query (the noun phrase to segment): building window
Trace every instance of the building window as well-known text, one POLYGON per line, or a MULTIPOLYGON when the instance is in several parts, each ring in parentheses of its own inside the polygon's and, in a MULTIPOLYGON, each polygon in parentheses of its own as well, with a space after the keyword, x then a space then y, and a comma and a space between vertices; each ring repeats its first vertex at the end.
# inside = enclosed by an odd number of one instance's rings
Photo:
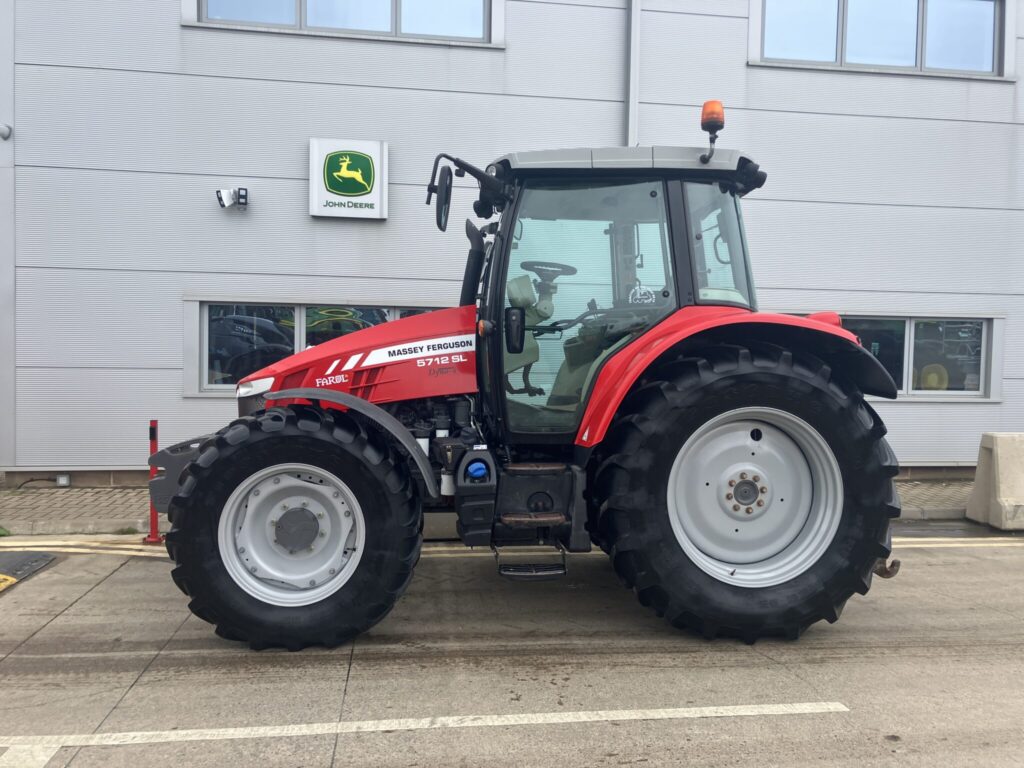
POLYGON ((393 320, 433 310, 428 309, 369 306, 350 306, 208 303, 202 306, 203 349, 204 369, 202 388, 208 390, 230 389, 245 376, 301 350, 349 333, 393 320))
POLYGON ((803 62, 858 68, 999 74, 997 60, 1001 31, 1001 0, 764 0, 762 52, 764 60, 803 62))
POLYGON ((246 25, 291 29, 420 38, 438 38, 487 42, 491 0, 446 0, 441 12, 435 0, 260 0, 200 0, 199 20, 213 24, 246 25))
POLYGON ((844 327, 857 335, 864 347, 876 357, 891 375, 903 395, 929 395, 986 396, 989 376, 988 342, 990 321, 979 319, 850 317, 842 319, 844 327))

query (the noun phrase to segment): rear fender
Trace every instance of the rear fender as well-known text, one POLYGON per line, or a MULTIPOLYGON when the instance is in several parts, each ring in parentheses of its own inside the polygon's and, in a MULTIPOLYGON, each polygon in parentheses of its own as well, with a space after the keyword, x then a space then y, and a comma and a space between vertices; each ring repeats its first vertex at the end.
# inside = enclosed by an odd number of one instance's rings
POLYGON ((601 441, 621 403, 635 383, 647 369, 665 357, 716 344, 748 344, 752 342, 770 343, 815 355, 831 367, 833 372, 865 394, 895 399, 898 390, 890 375, 878 360, 860 344, 856 336, 840 326, 838 314, 822 313, 806 317, 754 312, 736 308, 691 306, 680 310, 629 345, 605 364, 595 383, 575 441, 580 447, 591 448, 601 441))

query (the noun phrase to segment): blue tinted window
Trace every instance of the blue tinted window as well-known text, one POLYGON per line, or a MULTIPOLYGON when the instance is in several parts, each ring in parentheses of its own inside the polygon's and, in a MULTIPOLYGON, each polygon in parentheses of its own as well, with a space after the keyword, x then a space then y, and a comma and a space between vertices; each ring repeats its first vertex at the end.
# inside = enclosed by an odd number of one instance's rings
POLYGON ((207 0, 207 18, 211 20, 276 25, 297 25, 295 0, 207 0))
POLYGON ((848 0, 846 51, 846 61, 857 64, 914 67, 917 62, 917 22, 918 0, 848 0))
POLYGON ((926 30, 925 66, 929 68, 990 72, 994 69, 995 0, 930 0, 927 7, 926 30))
POLYGON ((307 0, 306 23, 312 27, 322 27, 379 32, 390 32, 392 28, 391 0, 307 0))
POLYGON ((446 0, 441 11, 436 0, 401 0, 401 33, 405 35, 419 35, 483 39, 484 35, 484 0, 446 0))
POLYGON ((764 23, 764 54, 765 58, 825 62, 836 62, 838 10, 838 0, 766 0, 764 23))

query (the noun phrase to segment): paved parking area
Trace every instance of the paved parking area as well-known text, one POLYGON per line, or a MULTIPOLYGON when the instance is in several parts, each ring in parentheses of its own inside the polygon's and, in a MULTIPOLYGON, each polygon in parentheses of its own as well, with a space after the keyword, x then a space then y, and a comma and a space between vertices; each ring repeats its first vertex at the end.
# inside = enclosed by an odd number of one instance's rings
POLYGON ((1017 766, 1024 748, 1024 537, 961 535, 956 527, 919 524, 898 530, 896 550, 904 569, 893 581, 877 581, 867 598, 854 598, 838 624, 813 627, 799 642, 763 641, 751 646, 727 640, 709 642, 674 630, 635 603, 601 555, 572 557, 568 578, 535 585, 499 580, 490 556, 438 545, 427 552, 405 597, 386 620, 353 644, 331 650, 253 652, 214 636, 209 626, 188 614, 183 597, 170 582, 168 561, 128 540, 26 539, 61 555, 57 563, 0 595, 0 767, 68 766, 533 766, 824 765, 1017 766))

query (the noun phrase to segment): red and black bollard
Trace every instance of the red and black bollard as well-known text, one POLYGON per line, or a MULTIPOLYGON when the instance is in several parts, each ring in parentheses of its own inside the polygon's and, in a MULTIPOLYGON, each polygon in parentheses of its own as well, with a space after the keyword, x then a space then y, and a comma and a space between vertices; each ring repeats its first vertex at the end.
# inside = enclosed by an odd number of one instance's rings
MULTIPOLYGON (((163 544, 164 538, 159 531, 159 515, 150 497, 150 522, 149 533, 143 540, 143 544, 158 545, 163 544)), ((158 421, 154 419, 149 421, 149 430, 150 456, 158 452, 158 421)), ((157 471, 156 466, 150 466, 149 473, 150 480, 156 477, 157 471)))

